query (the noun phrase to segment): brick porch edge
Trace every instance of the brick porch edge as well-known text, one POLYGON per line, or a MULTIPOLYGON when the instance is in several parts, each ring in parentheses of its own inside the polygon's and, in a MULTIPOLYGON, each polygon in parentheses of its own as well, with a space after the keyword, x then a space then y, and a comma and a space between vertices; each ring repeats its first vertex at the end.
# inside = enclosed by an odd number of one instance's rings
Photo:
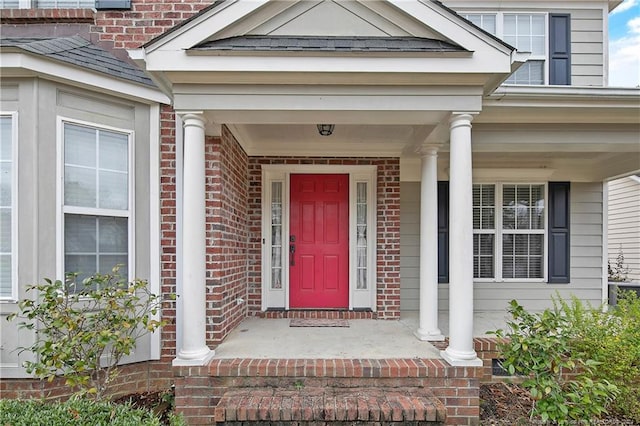
POLYGON ((454 367, 439 359, 213 359, 207 367, 174 367, 176 381, 176 406, 184 415, 189 424, 212 424, 216 422, 215 409, 223 396, 230 389, 266 388, 293 389, 300 387, 312 389, 337 389, 376 388, 395 389, 420 388, 428 390, 446 406, 446 425, 477 425, 479 420, 479 381, 483 374, 482 367, 454 367))

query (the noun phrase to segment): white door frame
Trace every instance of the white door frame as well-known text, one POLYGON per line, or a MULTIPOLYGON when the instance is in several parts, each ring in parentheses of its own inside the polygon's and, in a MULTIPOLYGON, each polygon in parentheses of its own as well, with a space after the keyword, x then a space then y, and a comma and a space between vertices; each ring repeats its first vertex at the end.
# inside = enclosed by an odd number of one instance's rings
POLYGON ((290 174, 349 174, 349 309, 367 309, 376 310, 376 251, 377 229, 376 223, 377 209, 377 165, 352 166, 338 165, 262 165, 262 302, 261 309, 264 311, 270 308, 289 309, 289 272, 288 263, 290 199, 290 174), (272 288, 272 220, 272 188, 274 184, 280 185, 282 197, 281 241, 274 241, 281 246, 281 288, 272 288), (366 184, 366 288, 357 288, 357 274, 358 270, 357 259, 357 234, 358 230, 357 205, 357 188, 361 184, 366 184))

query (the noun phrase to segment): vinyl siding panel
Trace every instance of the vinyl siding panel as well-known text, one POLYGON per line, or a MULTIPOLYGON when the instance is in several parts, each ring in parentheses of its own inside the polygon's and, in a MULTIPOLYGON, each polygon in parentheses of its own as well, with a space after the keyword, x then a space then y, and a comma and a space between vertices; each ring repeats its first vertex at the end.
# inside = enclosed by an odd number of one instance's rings
MULTIPOLYGON (((507 307, 510 300, 516 299, 529 309, 540 310, 550 306, 552 297, 558 292, 562 297, 576 296, 595 305, 600 304, 602 296, 602 183, 572 183, 570 204, 571 218, 571 282, 567 284, 549 284, 542 282, 476 282, 474 288, 474 307, 476 311, 502 311, 507 307)), ((401 307, 402 311, 418 311, 419 283, 419 226, 420 184, 415 182, 401 182, 401 307)), ((448 311, 448 284, 439 284, 439 311, 448 311)))
POLYGON ((495 12, 538 13, 542 12, 546 13, 571 14, 571 86, 604 86, 604 31, 603 10, 595 4, 593 8, 585 4, 576 4, 557 2, 546 2, 542 4, 535 4, 538 2, 521 2, 513 1, 491 2, 482 6, 476 2, 452 0, 443 2, 456 10, 464 12, 487 13, 495 12), (549 3, 559 3, 554 7, 549 9, 549 3))
POLYGON ((628 275, 629 279, 640 282, 640 183, 631 178, 622 178, 608 183, 608 260, 614 265, 620 250, 624 257, 624 264, 631 269, 628 275))

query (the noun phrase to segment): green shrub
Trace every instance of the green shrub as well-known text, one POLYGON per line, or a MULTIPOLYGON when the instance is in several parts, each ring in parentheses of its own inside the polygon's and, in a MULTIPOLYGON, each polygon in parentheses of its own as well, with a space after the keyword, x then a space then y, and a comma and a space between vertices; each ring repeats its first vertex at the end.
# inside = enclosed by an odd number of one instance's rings
POLYGON ((570 316, 566 315, 558 305, 539 313, 529 313, 513 299, 510 305, 509 311, 514 320, 507 323, 507 331, 499 330, 494 333, 501 339, 498 346, 504 359, 503 365, 512 375, 517 374, 525 377, 522 384, 530 393, 534 401, 531 412, 531 418, 538 417, 544 422, 550 421, 562 424, 600 417, 619 392, 615 384, 604 378, 594 381, 594 371, 600 362, 584 353, 579 356, 574 356, 574 341, 578 334, 570 316))
POLYGON ((52 426, 80 425, 95 426, 160 426, 160 421, 152 413, 139 409, 134 409, 127 405, 122 405, 104 402, 98 402, 80 398, 62 402, 47 403, 35 400, 0 400, 0 425, 23 426, 45 425, 52 426))
POLYGON ((620 392, 612 404, 612 411, 640 423, 640 353, 640 300, 635 292, 621 292, 617 306, 606 312, 600 309, 585 309, 581 303, 574 299, 571 304, 559 302, 563 313, 572 326, 573 332, 571 343, 572 358, 592 359, 599 363, 598 368, 593 370, 592 377, 596 382, 606 380, 615 384, 620 392))
POLYGON ((164 322, 154 319, 160 308, 160 297, 150 293, 146 281, 138 280, 129 283, 120 276, 116 267, 110 275, 97 274, 84 280, 80 285, 75 282, 76 274, 68 275, 66 282, 45 280, 45 284, 28 287, 28 291, 36 294, 34 299, 25 299, 19 302, 20 313, 10 315, 8 319, 22 318, 21 327, 37 330, 35 343, 21 350, 34 352, 37 361, 26 361, 25 366, 27 371, 42 379, 52 380, 59 375, 64 376, 69 387, 78 389, 77 394, 91 396, 97 400, 102 399, 109 385, 117 375, 119 362, 136 347, 136 339, 163 326, 164 322))

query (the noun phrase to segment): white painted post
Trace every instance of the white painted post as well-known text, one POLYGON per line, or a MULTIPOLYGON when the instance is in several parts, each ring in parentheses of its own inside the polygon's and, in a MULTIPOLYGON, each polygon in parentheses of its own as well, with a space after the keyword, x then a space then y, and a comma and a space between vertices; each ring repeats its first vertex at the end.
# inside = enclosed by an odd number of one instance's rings
POLYGON ((419 327, 415 334, 418 339, 425 341, 443 341, 444 337, 438 326, 438 205, 437 156, 439 145, 429 144, 422 146, 419 150, 421 157, 421 197, 420 220, 420 286, 419 327))
POLYGON ((182 265, 183 305, 181 322, 182 332, 182 344, 173 365, 204 365, 215 353, 206 346, 206 257, 205 202, 205 142, 204 119, 202 113, 192 112, 182 115, 184 132, 183 203, 183 215, 182 219, 183 233, 183 256, 182 265))
POLYGON ((477 357, 473 343, 473 244, 472 163, 471 128, 472 114, 457 113, 450 119, 450 250, 449 254, 450 268, 449 307, 449 347, 440 353, 446 361, 455 366, 482 366, 482 361, 477 357))

